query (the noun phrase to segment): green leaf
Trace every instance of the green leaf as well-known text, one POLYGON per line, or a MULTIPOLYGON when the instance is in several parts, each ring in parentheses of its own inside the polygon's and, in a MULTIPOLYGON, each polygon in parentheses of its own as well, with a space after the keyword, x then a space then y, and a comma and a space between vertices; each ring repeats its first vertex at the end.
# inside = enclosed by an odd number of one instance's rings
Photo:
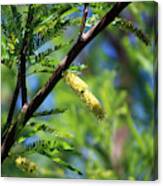
POLYGON ((67 109, 63 109, 55 108, 57 109, 53 109, 40 112, 37 112, 33 114, 33 117, 37 117, 51 115, 60 114, 65 112, 66 110, 67 109))
POLYGON ((84 64, 79 65, 78 66, 76 65, 71 65, 69 69, 69 70, 74 71, 80 72, 86 69, 88 67, 84 64))
POLYGON ((75 172, 80 175, 83 175, 83 173, 78 169, 74 167, 70 164, 66 162, 59 158, 53 158, 53 161, 61 166, 62 166, 74 172, 75 172))
POLYGON ((147 35, 144 34, 142 30, 134 26, 134 24, 130 21, 123 18, 117 17, 112 23, 112 25, 118 27, 120 30, 130 32, 132 33, 137 37, 148 46, 150 43, 150 41, 147 35))
POLYGON ((27 73, 28 76, 33 74, 36 73, 52 73, 54 71, 55 67, 53 65, 53 69, 52 67, 43 66, 42 64, 38 63, 33 65, 32 65, 28 68, 27 73))

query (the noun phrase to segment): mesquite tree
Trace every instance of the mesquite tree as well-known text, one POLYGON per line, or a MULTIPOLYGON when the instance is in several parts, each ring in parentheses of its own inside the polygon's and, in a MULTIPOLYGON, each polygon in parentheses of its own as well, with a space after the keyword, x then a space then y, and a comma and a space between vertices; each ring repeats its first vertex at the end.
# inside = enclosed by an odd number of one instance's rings
MULTIPOLYGON (((144 143, 144 138, 148 138, 148 135, 141 137, 134 124, 130 111, 132 97, 131 92, 132 83, 137 80, 137 73, 129 62, 130 58, 121 44, 116 38, 114 34, 114 29, 120 36, 131 33, 136 37, 140 43, 141 47, 145 48, 147 56, 152 43, 147 34, 125 17, 125 12, 131 15, 134 8, 130 2, 123 2, 119 3, 91 3, 40 5, 20 5, 2 6, 2 64, 12 71, 10 75, 14 74, 13 81, 17 83, 12 83, 13 90, 9 105, 2 116, 2 140, 1 151, 2 167, 4 171, 3 175, 13 175, 5 172, 11 165, 14 166, 20 176, 68 177, 68 173, 64 175, 63 171, 68 170, 76 173, 79 177, 120 179, 124 178, 143 179, 154 179, 154 169, 152 167, 144 178, 139 177, 138 173, 133 173, 129 164, 126 166, 122 166, 122 152, 118 156, 116 150, 119 147, 121 149, 127 140, 130 132, 134 138, 136 142, 141 155, 140 159, 150 153, 149 159, 143 166, 149 166, 148 162, 154 157, 153 153, 149 151, 151 143, 147 149, 144 143), (88 140, 88 144, 99 152, 108 165, 104 166, 95 170, 94 174, 90 171, 84 173, 80 168, 75 167, 68 157, 75 156, 82 156, 82 150, 80 151, 77 146, 82 143, 80 133, 72 137, 70 131, 63 126, 69 119, 61 116, 70 111, 68 114, 71 119, 71 123, 75 123, 77 131, 79 126, 85 120, 76 118, 82 111, 72 113, 72 108, 70 104, 66 105, 66 96, 68 99, 69 91, 68 86, 72 88, 70 102, 75 105, 75 99, 85 104, 84 110, 89 111, 90 118, 84 123, 98 123, 100 128, 97 136, 100 136, 105 130, 111 131, 103 139, 104 146, 95 143, 88 140), (78 62, 87 48, 91 46, 92 41, 96 41, 99 37, 103 37, 111 43, 117 51, 121 68, 125 72, 119 73, 122 79, 121 85, 125 89, 117 92, 113 87, 115 74, 112 70, 110 73, 103 73, 103 79, 101 82, 93 71, 95 62, 91 61, 87 65, 83 62, 78 62), (94 76, 94 83, 99 80, 99 85, 104 87, 98 97, 91 89, 86 81, 82 80, 79 76, 82 72, 94 76), (109 145, 110 152, 106 152, 107 146, 106 141, 113 131, 113 126, 120 121, 128 126, 118 127, 115 133, 122 132, 123 134, 118 145, 117 135, 113 136, 114 148, 109 145), (44 109, 39 109, 48 96, 56 90, 61 92, 55 93, 61 97, 55 97, 56 103, 55 108, 48 109, 48 103, 44 109), (41 82, 34 91, 28 90, 32 81, 27 82, 28 77, 35 75, 41 82), (46 166, 50 162, 55 165, 46 168, 42 165, 41 161, 46 161, 46 166), (105 98, 106 104, 100 101, 105 98), (78 95, 73 100, 74 94, 78 95), (64 87, 56 87, 57 84, 64 87), (63 106, 59 105, 63 100, 63 106), (107 99, 107 95, 112 97, 107 99), (63 82, 68 85, 62 85, 63 82), (108 123, 103 125, 100 123, 108 123), (36 161, 40 158, 40 162, 36 161), (108 80, 108 87, 106 80, 108 80)), ((154 103, 147 101, 143 104, 151 105, 154 103)), ((87 165, 92 172, 94 168, 87 165)), ((149 136, 154 128, 150 128, 149 136)), ((78 109, 80 109, 79 103, 77 103, 78 109)), ((150 118, 151 123, 154 118, 150 118)), ((89 130, 94 130, 91 126, 89 130)), ((134 148, 131 144, 130 149, 134 148)), ((98 50, 102 50, 99 46, 98 50)))

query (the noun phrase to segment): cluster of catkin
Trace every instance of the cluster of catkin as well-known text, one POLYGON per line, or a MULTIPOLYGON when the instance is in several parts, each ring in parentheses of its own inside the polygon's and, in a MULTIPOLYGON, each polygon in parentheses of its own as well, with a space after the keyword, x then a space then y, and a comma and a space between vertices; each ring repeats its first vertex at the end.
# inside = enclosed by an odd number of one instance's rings
POLYGON ((36 171, 37 167, 37 165, 33 162, 29 160, 25 157, 22 157, 20 156, 16 158, 15 162, 18 168, 20 168, 20 169, 29 173, 34 173, 32 172, 36 171))
POLYGON ((64 73, 64 77, 66 84, 67 84, 73 89, 76 94, 80 96, 80 98, 86 105, 91 112, 93 112, 98 119, 103 119, 104 117, 104 110, 101 105, 99 101, 93 94, 89 89, 88 85, 80 78, 74 73, 68 71, 64 73))

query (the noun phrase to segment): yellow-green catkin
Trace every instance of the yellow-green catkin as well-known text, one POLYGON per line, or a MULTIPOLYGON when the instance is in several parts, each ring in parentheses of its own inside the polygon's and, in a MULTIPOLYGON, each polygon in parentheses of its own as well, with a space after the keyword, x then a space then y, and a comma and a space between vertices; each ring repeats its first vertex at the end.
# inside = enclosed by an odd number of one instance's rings
POLYGON ((80 96, 81 100, 85 103, 91 112, 93 112, 98 119, 103 119, 104 117, 104 110, 101 105, 99 101, 98 100, 89 89, 87 84, 80 78, 75 74, 67 71, 67 72, 64 73, 64 78, 66 83, 73 89, 76 94, 80 96))
POLYGON ((88 85, 81 79, 75 74, 71 72, 68 72, 68 71, 64 73, 64 77, 66 82, 76 93, 80 95, 84 90, 88 89, 88 85))
POLYGON ((17 167, 21 168, 20 169, 29 173, 34 173, 32 172, 36 171, 37 167, 37 165, 31 161, 24 157, 18 156, 20 157, 16 158, 15 162, 17 167))

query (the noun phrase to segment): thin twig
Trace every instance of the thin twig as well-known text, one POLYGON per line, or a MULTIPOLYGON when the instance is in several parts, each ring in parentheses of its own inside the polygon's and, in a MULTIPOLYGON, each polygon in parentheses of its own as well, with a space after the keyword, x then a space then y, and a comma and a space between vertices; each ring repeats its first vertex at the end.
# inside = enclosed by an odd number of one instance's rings
MULTIPOLYGON (((115 3, 115 4, 111 10, 104 16, 98 24, 93 27, 85 34, 84 39, 80 40, 78 40, 70 50, 67 55, 55 70, 52 75, 49 79, 47 83, 40 89, 36 95, 31 101, 27 108, 24 112, 23 119, 23 121, 21 117, 22 126, 24 126, 28 120, 32 117, 33 114, 40 105, 55 86, 62 77, 63 72, 68 69, 73 60, 74 60, 85 46, 96 37, 96 35, 100 33, 105 27, 113 21, 116 16, 118 16, 121 11, 127 6, 128 6, 129 2, 122 2, 118 3, 115 3)), ((3 144, 2 145, 2 152, 1 157, 3 162, 7 156, 9 151, 15 140, 15 136, 17 133, 17 129, 14 123, 13 122, 13 126, 11 130, 7 134, 3 144)))
POLYGON ((17 83, 14 91, 11 103, 8 114, 6 123, 2 133, 2 142, 3 142, 5 135, 6 134, 10 124, 12 121, 12 120, 14 113, 15 107, 19 92, 19 74, 17 78, 17 83))
POLYGON ((80 40, 85 28, 86 21, 88 13, 88 9, 89 3, 85 3, 84 6, 83 10, 83 14, 81 24, 80 32, 79 36, 79 40, 80 40))
POLYGON ((8 114, 7 119, 4 130, 3 129, 2 140, 3 141, 5 135, 12 121, 14 113, 16 103, 18 98, 19 90, 20 88, 22 91, 22 107, 27 101, 27 97, 26 82, 25 77, 26 79, 26 70, 25 66, 26 58, 29 42, 29 25, 31 24, 32 18, 33 13, 32 13, 31 9, 31 5, 30 4, 29 8, 27 20, 25 32, 23 39, 22 46, 22 48, 20 52, 20 65, 18 70, 17 81, 16 86, 14 91, 13 96, 9 110, 8 114))
MULTIPOLYGON (((8 115, 7 120, 6 124, 7 123, 10 123, 12 119, 15 107, 18 95, 19 91, 19 81, 18 79, 17 82, 14 92, 12 99, 11 104, 8 115)), ((17 78, 19 79, 19 77, 17 78)))
POLYGON ((23 105, 27 103, 27 96, 26 79, 26 58, 29 46, 30 40, 30 35, 32 31, 31 27, 31 23, 33 19, 33 10, 32 5, 29 5, 28 15, 26 25, 25 32, 22 44, 22 48, 20 54, 20 71, 21 73, 20 80, 22 99, 22 108, 23 106, 23 105))
MULTIPOLYGON (((9 126, 12 121, 12 120, 14 113, 15 108, 18 97, 20 84, 20 72, 19 70, 17 77, 16 85, 12 98, 11 103, 8 114, 5 126, 2 133, 2 141, 3 141, 5 134, 6 133, 9 126)), ((11 5, 11 9, 13 16, 14 16, 16 21, 13 23, 17 24, 20 24, 20 19, 17 15, 18 13, 16 8, 17 7, 13 5, 12 7, 11 5)), ((5 61, 2 61, 0 62, 5 64, 5 61)))

